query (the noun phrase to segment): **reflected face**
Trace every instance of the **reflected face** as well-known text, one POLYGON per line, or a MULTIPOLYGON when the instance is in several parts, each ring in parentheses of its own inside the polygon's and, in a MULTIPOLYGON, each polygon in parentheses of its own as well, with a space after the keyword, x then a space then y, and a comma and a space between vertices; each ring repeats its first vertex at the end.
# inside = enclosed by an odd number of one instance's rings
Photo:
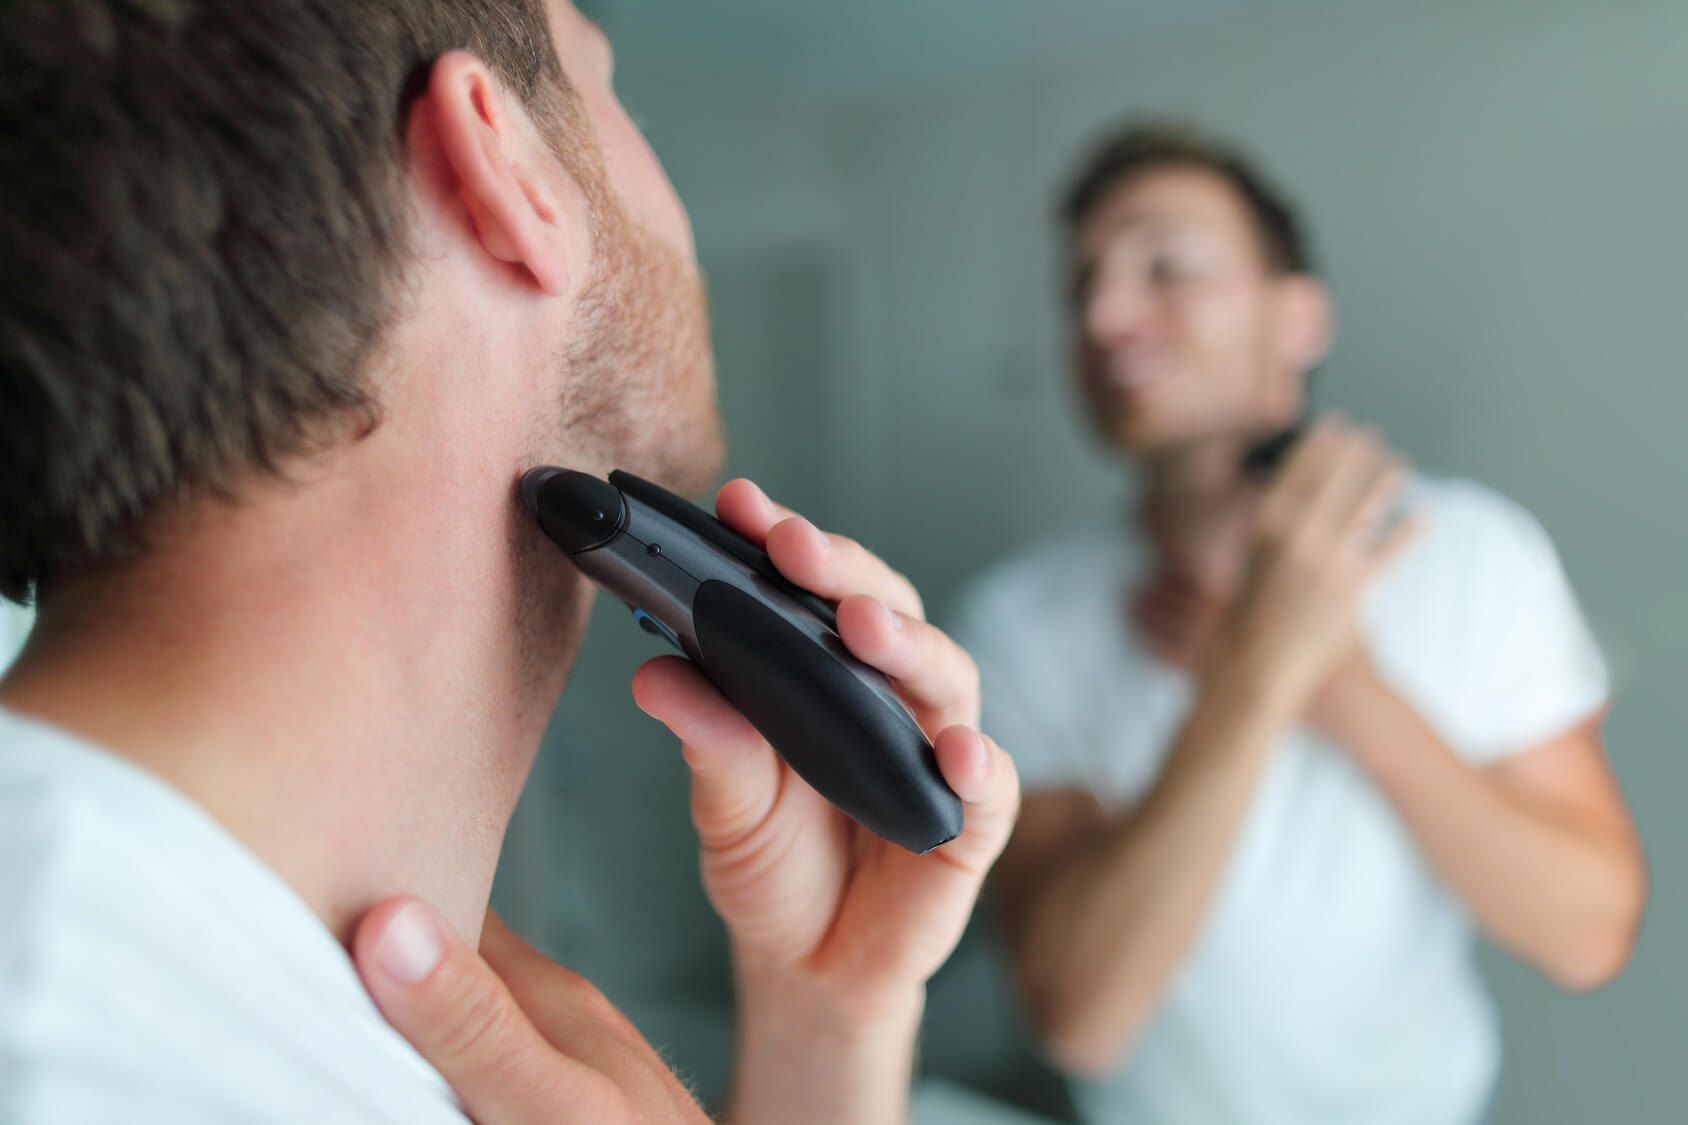
POLYGON ((656 157, 616 97, 611 86, 613 56, 605 36, 566 0, 551 0, 549 11, 553 39, 564 71, 595 138, 598 162, 574 157, 571 170, 586 195, 594 226, 594 274, 579 302, 574 340, 563 356, 562 424, 572 446, 590 445, 592 455, 656 481, 684 494, 705 488, 719 471, 723 449, 705 297, 687 214, 656 157))
POLYGON ((1224 179, 1204 169, 1170 167, 1144 172, 1125 181, 1099 203, 1079 227, 1073 244, 1073 317, 1078 374, 1091 417, 1106 442, 1126 452, 1150 458, 1214 440, 1248 439, 1292 423, 1300 410, 1300 371, 1287 371, 1279 358, 1279 279, 1269 271, 1246 203, 1224 179))

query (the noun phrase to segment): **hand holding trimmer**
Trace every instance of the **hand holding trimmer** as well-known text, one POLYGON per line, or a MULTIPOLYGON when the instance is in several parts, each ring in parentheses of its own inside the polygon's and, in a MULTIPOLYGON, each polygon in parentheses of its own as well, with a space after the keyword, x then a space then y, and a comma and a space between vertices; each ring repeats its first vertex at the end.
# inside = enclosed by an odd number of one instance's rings
POLYGON ((956 837, 963 827, 962 804, 942 779, 931 743, 885 677, 846 651, 831 605, 783 578, 763 551, 696 506, 631 474, 615 471, 607 481, 576 471, 548 467, 529 470, 519 486, 522 503, 548 536, 595 583, 628 604, 642 628, 669 641, 692 660, 810 786, 862 825, 913 852, 924 853, 956 837))

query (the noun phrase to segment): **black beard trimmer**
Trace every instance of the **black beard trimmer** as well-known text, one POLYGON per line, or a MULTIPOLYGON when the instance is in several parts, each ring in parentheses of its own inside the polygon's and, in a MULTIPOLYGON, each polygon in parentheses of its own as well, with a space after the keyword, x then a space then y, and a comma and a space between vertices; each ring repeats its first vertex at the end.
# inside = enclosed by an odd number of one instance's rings
POLYGON ((590 580, 628 605, 642 629, 665 639, 696 664, 805 782, 864 827, 914 853, 924 853, 958 836, 963 826, 963 806, 941 776, 932 746, 885 676, 851 656, 838 635, 835 612, 827 602, 783 579, 766 554, 701 509, 655 485, 618 470, 607 481, 576 471, 544 466, 525 473, 518 488, 522 505, 548 536, 590 580))

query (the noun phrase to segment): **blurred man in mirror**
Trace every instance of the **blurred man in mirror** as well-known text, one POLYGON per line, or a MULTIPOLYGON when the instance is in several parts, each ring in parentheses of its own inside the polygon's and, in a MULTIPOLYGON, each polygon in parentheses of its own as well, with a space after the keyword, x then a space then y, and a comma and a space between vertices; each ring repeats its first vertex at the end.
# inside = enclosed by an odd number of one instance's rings
MULTIPOLYGON (((0 126, 9 172, 0 187, 0 595, 39 605, 28 647, 0 685, 0 1119, 11 1125, 69 1122, 545 1122, 598 1125, 707 1120, 653 1049, 594 987, 534 952, 485 913, 504 831, 580 642, 593 593, 516 506, 515 481, 529 465, 559 462, 601 475, 618 465, 686 492, 714 476, 721 450, 703 294, 684 208, 612 90, 610 45, 566 0, 82 0, 14 0, 0 7, 0 126)), ((903 1116, 925 982, 954 946, 1017 807, 1012 763, 977 732, 977 678, 966 654, 925 622, 911 585, 865 551, 779 509, 748 482, 733 482, 717 501, 722 520, 761 545, 789 578, 836 602, 845 644, 897 680, 967 811, 960 838, 923 857, 868 836, 807 788, 688 662, 668 657, 640 669, 634 694, 684 741, 705 885, 731 936, 740 1018, 735 1121, 881 1124, 903 1116)))
POLYGON ((1091 1120, 1169 1123, 1346 1121, 1462 1125, 1482 1115, 1500 1062, 1496 1018, 1473 959, 1475 928, 1568 990, 1596 989, 1623 968, 1643 909, 1646 881, 1636 836, 1602 751, 1608 675, 1546 533, 1524 510, 1479 485, 1411 474, 1378 434, 1335 419, 1303 425, 1308 377, 1332 344, 1332 310, 1291 207, 1242 155, 1192 130, 1152 123, 1120 132, 1082 168, 1066 201, 1073 349, 1084 404, 1103 442, 1142 469, 1137 508, 1038 547, 981 579, 965 602, 958 633, 981 664, 989 728, 1014 749, 1028 797, 996 880, 1017 974, 1049 1054, 1072 1075, 1091 1120))

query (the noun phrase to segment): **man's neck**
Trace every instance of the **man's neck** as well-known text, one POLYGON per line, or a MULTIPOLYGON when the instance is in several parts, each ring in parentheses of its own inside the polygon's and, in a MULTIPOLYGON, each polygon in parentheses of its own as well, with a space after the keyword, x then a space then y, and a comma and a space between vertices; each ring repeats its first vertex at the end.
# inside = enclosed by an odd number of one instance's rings
POLYGON ((1247 443, 1233 440, 1215 440, 1162 454, 1145 462, 1144 487, 1139 499, 1135 520, 1156 557, 1156 572, 1194 582, 1214 596, 1228 599, 1240 583, 1260 492, 1259 485, 1242 468, 1247 443))
POLYGON ((1148 458, 1144 464, 1145 490, 1143 496, 1146 509, 1151 507, 1178 513, 1198 513, 1231 503, 1240 487, 1246 483, 1243 465, 1247 444, 1237 440, 1217 439, 1179 448, 1148 458))
POLYGON ((143 558, 111 572, 69 579, 49 591, 28 649, 0 688, 0 705, 60 726, 143 766, 194 800, 291 885, 342 942, 366 908, 393 893, 427 896, 471 942, 479 933, 504 830, 585 626, 591 593, 569 567, 522 564, 537 546, 509 492, 514 480, 467 463, 418 475, 434 490, 399 503, 404 472, 294 486, 262 482, 238 506, 206 501, 160 534, 143 558))

